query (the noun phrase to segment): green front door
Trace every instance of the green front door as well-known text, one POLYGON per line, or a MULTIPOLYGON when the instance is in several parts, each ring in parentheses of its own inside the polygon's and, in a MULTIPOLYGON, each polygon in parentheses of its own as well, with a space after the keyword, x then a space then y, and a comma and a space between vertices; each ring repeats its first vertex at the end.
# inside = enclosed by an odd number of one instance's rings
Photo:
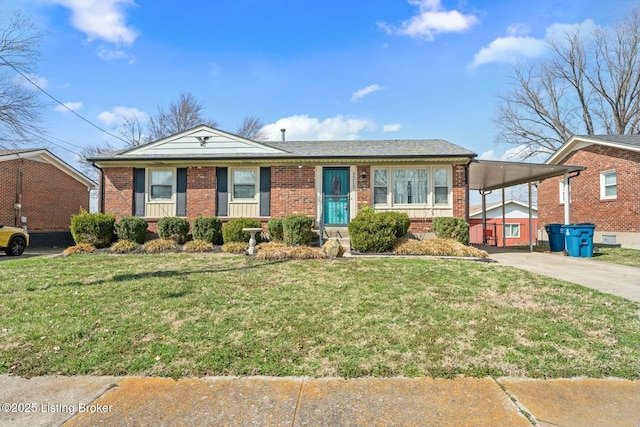
POLYGON ((324 223, 327 225, 346 225, 349 221, 349 167, 328 167, 323 169, 323 195, 324 223))

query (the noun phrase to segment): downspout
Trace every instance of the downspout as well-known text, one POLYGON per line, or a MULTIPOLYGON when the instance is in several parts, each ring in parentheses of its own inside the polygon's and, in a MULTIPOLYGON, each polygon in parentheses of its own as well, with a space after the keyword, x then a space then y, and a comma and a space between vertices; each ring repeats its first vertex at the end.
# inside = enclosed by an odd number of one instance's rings
POLYGON ((570 179, 577 177, 581 174, 579 170, 574 173, 574 175, 570 175, 567 173, 564 174, 564 202, 565 200, 564 207, 564 224, 566 225, 570 224, 570 179))
POLYGON ((99 186, 98 190, 99 194, 98 199, 98 204, 97 211, 100 213, 104 213, 104 204, 105 200, 104 189, 104 175, 103 170, 96 166, 95 162, 92 162, 92 166, 98 169, 99 179, 99 186))

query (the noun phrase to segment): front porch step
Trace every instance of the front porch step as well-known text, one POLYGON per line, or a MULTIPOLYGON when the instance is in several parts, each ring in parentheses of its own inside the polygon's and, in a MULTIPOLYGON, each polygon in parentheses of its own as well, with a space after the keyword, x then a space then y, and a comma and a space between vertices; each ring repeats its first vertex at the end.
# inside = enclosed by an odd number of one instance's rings
POLYGON ((337 239, 341 245, 346 249, 346 253, 350 253, 351 249, 350 240, 348 231, 348 227, 325 227, 323 235, 324 236, 320 236, 320 230, 317 229, 313 230, 313 239, 312 244, 316 244, 321 247, 323 243, 330 239, 337 239))

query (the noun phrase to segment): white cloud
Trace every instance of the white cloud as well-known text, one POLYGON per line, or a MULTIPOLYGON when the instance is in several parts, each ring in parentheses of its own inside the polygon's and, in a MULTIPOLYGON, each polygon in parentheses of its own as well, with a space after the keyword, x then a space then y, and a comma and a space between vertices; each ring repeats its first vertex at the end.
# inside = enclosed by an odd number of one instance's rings
POLYGON ((359 138, 359 133, 365 131, 373 131, 376 126, 372 121, 362 119, 348 118, 341 115, 321 120, 307 115, 294 115, 288 117, 282 118, 271 124, 266 125, 263 129, 267 135, 267 139, 276 141, 281 139, 281 129, 286 129, 286 140, 351 140, 359 138))
POLYGON ((400 130, 402 126, 402 124, 398 123, 393 123, 391 124, 385 124, 383 127, 383 132, 396 132, 400 130))
POLYGON ((565 42, 567 34, 574 34, 578 31, 583 34, 589 34, 596 28, 596 24, 592 20, 588 19, 578 24, 566 24, 558 23, 550 25, 546 30, 546 35, 544 39, 526 36, 529 30, 527 26, 523 24, 513 24, 508 27, 506 31, 508 35, 504 37, 499 37, 494 40, 475 54, 470 67, 475 68, 481 65, 494 62, 503 63, 510 63, 525 58, 534 58, 544 55, 548 50, 548 40, 554 40, 559 43, 565 42))
POLYGON ((150 116, 145 112, 141 111, 135 108, 125 107, 121 106, 117 106, 110 111, 105 111, 100 113, 98 117, 104 124, 109 125, 116 125, 121 124, 126 117, 135 116, 141 122, 146 122, 150 116))
POLYGON ((522 58, 531 58, 539 56, 543 54, 547 48, 544 40, 531 37, 511 36, 500 37, 492 41, 487 47, 483 47, 479 52, 475 54, 470 68, 475 68, 483 64, 495 62, 509 63, 522 58))
POLYGON ((379 27, 391 34, 404 35, 423 39, 428 41, 432 41, 437 33, 461 32, 465 31, 480 21, 475 15, 469 14, 464 14, 456 10, 444 10, 441 4, 440 0, 409 0, 409 3, 419 7, 419 13, 408 20, 405 21, 398 27, 391 26, 383 22, 378 23, 379 27))
POLYGON ((84 103, 80 102, 68 102, 61 105, 59 105, 54 108, 54 111, 59 112, 68 112, 69 110, 76 111, 80 109, 84 103))
POLYGON ((98 49, 98 55, 101 59, 105 60, 128 59, 128 63, 135 63, 135 57, 131 55, 120 49, 110 49, 104 46, 100 46, 98 49))
POLYGON ((127 25, 124 10, 129 7, 136 6, 133 0, 48 0, 51 2, 67 8, 71 11, 71 22, 73 27, 87 35, 88 41, 92 41, 98 39, 120 46, 129 46, 134 42, 138 34, 134 29, 127 25))
POLYGON ((489 150, 480 154, 478 157, 479 160, 498 160, 494 152, 494 150, 489 150))
POLYGON ((350 101, 355 102, 359 99, 367 95, 376 91, 384 90, 385 88, 377 84, 373 84, 368 86, 353 93, 353 94, 350 101))
POLYGON ((547 154, 539 154, 532 157, 527 157, 531 152, 531 146, 524 144, 519 145, 519 146, 507 149, 502 155, 498 156, 494 150, 489 150, 482 153, 478 156, 478 160, 491 160, 515 162, 520 162, 543 163, 548 156, 547 154))

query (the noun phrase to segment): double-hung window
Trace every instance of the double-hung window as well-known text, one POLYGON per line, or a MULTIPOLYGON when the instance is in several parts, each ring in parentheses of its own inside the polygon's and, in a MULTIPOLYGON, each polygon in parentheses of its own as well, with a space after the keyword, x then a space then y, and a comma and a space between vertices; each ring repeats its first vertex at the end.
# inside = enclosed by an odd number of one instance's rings
POLYGON ((387 195, 388 193, 388 170, 384 169, 378 169, 374 171, 374 204, 380 204, 384 205, 388 203, 387 195))
POLYGON ((511 223, 511 224, 507 223, 506 225, 505 223, 505 237, 508 238, 519 238, 520 236, 520 224, 511 223))
POLYGON ((610 171, 602 172, 600 174, 600 199, 604 200, 617 198, 617 175, 615 170, 610 171))
POLYGON ((165 201, 172 200, 173 195, 174 175, 174 171, 165 169, 161 170, 149 170, 149 201, 165 201))
POLYGON ((434 202, 436 206, 447 205, 449 204, 449 186, 448 169, 442 168, 434 168, 433 172, 434 178, 434 196, 435 200, 434 202))
POLYGON ((254 200, 256 195, 257 181, 257 171, 254 169, 234 169, 232 172, 233 200, 242 199, 247 199, 254 200))

